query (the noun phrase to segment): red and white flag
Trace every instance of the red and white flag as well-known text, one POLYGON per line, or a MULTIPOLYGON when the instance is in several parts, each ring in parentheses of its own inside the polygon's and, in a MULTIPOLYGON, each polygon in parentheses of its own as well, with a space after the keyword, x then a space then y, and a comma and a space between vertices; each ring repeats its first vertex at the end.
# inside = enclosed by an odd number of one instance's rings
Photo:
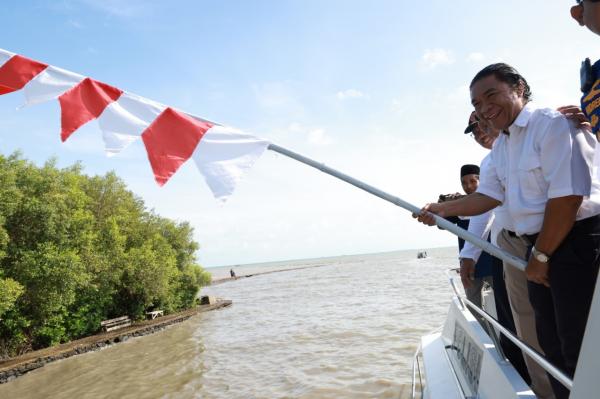
POLYGON ((216 198, 224 200, 231 195, 242 176, 267 149, 269 142, 233 128, 220 125, 122 90, 104 83, 0 49, 0 95, 22 90, 26 100, 26 106, 58 98, 61 110, 61 140, 65 141, 83 125, 93 120, 97 121, 102 132, 107 155, 115 155, 137 139, 142 139, 158 185, 164 185, 183 163, 192 158, 216 198))

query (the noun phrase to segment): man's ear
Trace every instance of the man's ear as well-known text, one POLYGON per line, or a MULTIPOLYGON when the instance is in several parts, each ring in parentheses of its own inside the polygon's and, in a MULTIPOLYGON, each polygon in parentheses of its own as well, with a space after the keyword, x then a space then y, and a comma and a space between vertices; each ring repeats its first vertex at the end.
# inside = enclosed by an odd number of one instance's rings
POLYGON ((581 5, 575 5, 571 7, 570 11, 572 18, 576 20, 579 24, 580 26, 584 26, 583 17, 583 6, 581 5))
POLYGON ((523 97, 525 90, 525 84, 521 81, 520 81, 516 89, 516 94, 517 92, 518 97, 523 97))

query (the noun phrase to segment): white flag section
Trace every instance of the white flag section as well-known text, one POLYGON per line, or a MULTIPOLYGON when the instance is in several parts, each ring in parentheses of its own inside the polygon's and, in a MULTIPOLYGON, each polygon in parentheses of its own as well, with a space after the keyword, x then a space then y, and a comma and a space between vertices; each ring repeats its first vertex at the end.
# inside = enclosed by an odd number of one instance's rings
POLYGON ((2 49, 0 49, 0 66, 5 63, 11 58, 15 55, 15 54, 2 49))
POLYGON ((134 141, 142 136, 142 134, 150 125, 167 107, 139 96, 125 92, 120 96, 118 100, 108 105, 104 111, 98 118, 99 126, 103 133, 103 138, 107 155, 111 156, 116 154, 125 148, 134 141))
POLYGON ((263 153, 270 143, 266 141, 245 133, 233 128, 221 126, 214 126, 204 134, 192 157, 214 195, 218 199, 224 201, 232 194, 237 184, 241 179, 244 173, 253 166, 255 162, 263 153))
POLYGON ((32 105, 55 99, 68 90, 74 87, 82 81, 85 77, 53 66, 49 66, 34 78, 23 88, 23 92, 26 99, 26 105, 32 105))
POLYGON ((217 199, 224 200, 230 196, 243 175, 267 149, 269 142, 238 130, 217 124, 81 75, 0 49, 0 95, 22 90, 25 97, 25 105, 31 105, 58 98, 61 111, 61 138, 64 142, 82 126, 90 121, 97 120, 102 133, 107 155, 115 155, 137 139, 142 139, 155 179, 159 185, 164 185, 183 163, 192 158, 217 199))

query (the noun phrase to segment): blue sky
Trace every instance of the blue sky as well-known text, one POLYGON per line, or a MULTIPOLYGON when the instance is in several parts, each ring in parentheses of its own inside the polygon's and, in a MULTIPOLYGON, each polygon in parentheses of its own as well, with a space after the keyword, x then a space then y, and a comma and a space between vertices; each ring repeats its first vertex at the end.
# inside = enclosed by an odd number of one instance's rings
MULTIPOLYGON (((531 84, 536 102, 553 107, 579 101, 578 70, 583 57, 600 58, 600 40, 569 18, 570 1, 529 0, 381 1, 116 1, 84 0, 38 1, 4 1, 0 48, 86 75, 134 93, 255 134, 323 162, 420 206, 442 193, 460 191, 459 168, 463 163, 478 163, 486 153, 462 133, 470 110, 468 85, 473 75, 487 64, 501 60, 516 66, 531 84)), ((156 186, 141 142, 133 145, 115 158, 105 157, 98 127, 92 122, 81 129, 65 144, 61 144, 57 101, 15 111, 24 100, 19 92, 0 97, 0 149, 4 155, 20 149, 25 157, 39 164, 54 155, 64 167, 80 159, 88 174, 103 174, 113 169, 144 202, 163 216, 190 221, 195 228, 200 262, 207 266, 453 245, 456 239, 448 233, 416 224, 407 212, 284 157, 267 151, 224 206, 216 203, 192 163, 186 164, 163 189, 156 186)))

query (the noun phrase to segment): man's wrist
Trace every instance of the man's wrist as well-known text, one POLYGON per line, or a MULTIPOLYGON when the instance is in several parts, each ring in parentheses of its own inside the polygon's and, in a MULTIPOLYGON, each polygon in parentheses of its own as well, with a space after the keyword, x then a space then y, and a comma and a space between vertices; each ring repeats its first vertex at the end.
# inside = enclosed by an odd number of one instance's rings
POLYGON ((534 246, 532 247, 531 256, 536 260, 541 263, 548 263, 550 259, 550 254, 549 254, 538 249, 534 246))

